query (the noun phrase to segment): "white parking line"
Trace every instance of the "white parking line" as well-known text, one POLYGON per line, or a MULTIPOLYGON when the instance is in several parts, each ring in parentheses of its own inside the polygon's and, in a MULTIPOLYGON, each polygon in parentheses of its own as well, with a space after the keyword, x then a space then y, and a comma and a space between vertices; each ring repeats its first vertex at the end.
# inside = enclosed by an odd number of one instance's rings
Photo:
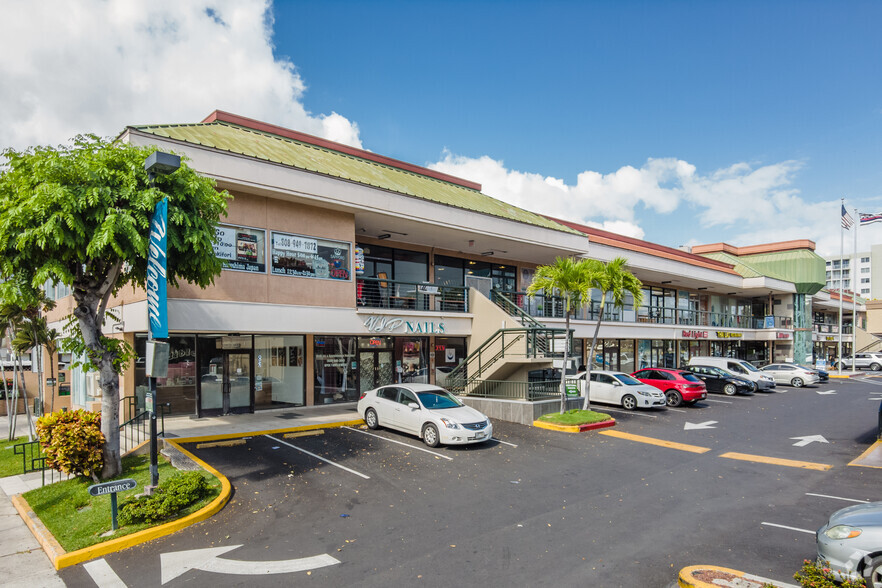
POLYGON ((342 427, 342 428, 380 439, 407 447, 413 449, 425 452, 430 454, 447 460, 452 461, 451 457, 416 446, 410 444, 395 440, 347 426, 342 427))
POLYGON ((707 402, 718 403, 733 404, 733 403, 729 401, 726 401, 711 399, 708 398, 703 401, 707 402))
POLYGON ((808 496, 822 497, 827 498, 845 501, 859 503, 865 503, 870 502, 867 500, 853 499, 835 496, 819 494, 811 493, 804 493, 808 496))
POLYGON ((126 588, 127 585, 123 582, 106 561, 102 558, 82 565, 96 585, 100 588, 126 588))
POLYGON ((682 409, 680 409, 668 407, 667 410, 670 411, 685 413, 685 412, 689 412, 689 411, 682 409))
POLYGON ((761 525, 776 527, 808 534, 814 535, 815 531, 798 528, 773 523, 765 522, 761 522, 761 525))
POLYGON ((492 440, 517 448, 519 446, 518 445, 508 442, 500 440, 500 439, 493 437, 492 440))
POLYGON ((361 473, 341 465, 315 454, 279 439, 270 435, 264 435, 268 438, 278 443, 285 445, 315 458, 328 464, 346 471, 366 479, 370 479, 371 477, 361 473))

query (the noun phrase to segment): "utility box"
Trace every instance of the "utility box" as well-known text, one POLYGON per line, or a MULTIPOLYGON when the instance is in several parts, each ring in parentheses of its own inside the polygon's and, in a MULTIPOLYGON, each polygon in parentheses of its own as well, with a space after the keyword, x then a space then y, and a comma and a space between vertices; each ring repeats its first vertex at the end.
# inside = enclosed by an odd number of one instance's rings
POLYGON ((145 369, 147 377, 160 378, 166 378, 168 374, 169 352, 169 343, 152 339, 147 341, 146 348, 145 369))

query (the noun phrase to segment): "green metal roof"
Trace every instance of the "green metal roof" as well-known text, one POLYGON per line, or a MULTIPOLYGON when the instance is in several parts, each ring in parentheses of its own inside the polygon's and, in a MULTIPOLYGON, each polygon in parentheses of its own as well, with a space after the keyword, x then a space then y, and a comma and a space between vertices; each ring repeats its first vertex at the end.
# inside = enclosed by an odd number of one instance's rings
POLYGON ((815 294, 826 285, 825 260, 809 249, 796 249, 790 250, 739 256, 734 255, 723 252, 712 252, 701 255, 710 258, 735 264, 735 270, 744 277, 753 277, 766 276, 794 283, 797 293, 808 294, 815 294))
POLYGON ((577 234, 581 233, 541 216, 485 195, 479 191, 320 146, 225 122, 216 122, 173 125, 148 125, 131 127, 141 132, 251 157, 370 186, 458 208, 559 231, 577 234))

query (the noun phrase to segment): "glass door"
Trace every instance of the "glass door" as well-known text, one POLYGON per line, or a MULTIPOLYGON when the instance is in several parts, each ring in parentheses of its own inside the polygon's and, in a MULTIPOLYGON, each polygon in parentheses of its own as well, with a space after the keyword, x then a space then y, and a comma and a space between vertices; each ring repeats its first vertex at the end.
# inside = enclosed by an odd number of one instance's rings
POLYGON ((382 386, 392 384, 394 372, 393 367, 393 355, 391 350, 362 350, 359 354, 359 388, 361 392, 382 386))
POLYGON ((239 351, 217 350, 211 354, 207 354, 200 359, 200 379, 199 414, 208 416, 235 413, 252 412, 251 365, 251 351, 239 351))

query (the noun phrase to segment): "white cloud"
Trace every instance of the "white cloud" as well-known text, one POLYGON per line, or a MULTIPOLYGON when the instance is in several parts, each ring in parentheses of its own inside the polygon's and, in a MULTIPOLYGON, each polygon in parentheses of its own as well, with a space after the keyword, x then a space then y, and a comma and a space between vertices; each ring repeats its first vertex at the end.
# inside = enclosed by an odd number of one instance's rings
POLYGON ((75 0, 42 0, 38 2, 5 2, 0 27, 0 49, 6 58, 0 62, 0 109, 4 114, 4 124, 0 129, 0 147, 61 143, 78 133, 90 132, 102 135, 115 135, 128 124, 197 122, 217 108, 360 147, 358 126, 337 113, 313 115, 301 104, 306 87, 291 60, 273 57, 272 22, 269 0, 75 0))
MULTIPOLYGON (((800 161, 791 161, 762 165, 741 162, 701 175, 691 163, 673 158, 650 159, 641 167, 625 166, 607 175, 590 170, 579 173, 575 185, 568 185, 563 180, 538 174, 506 169, 503 162, 489 157, 469 158, 445 152, 440 161, 429 166, 434 169, 482 183, 484 193, 536 212, 579 222, 641 239, 645 233, 638 216, 645 208, 652 214, 652 222, 665 222, 665 216, 677 212, 696 219, 696 225, 714 229, 713 241, 725 241, 734 245, 746 245, 807 238, 816 242, 818 253, 824 257, 839 253, 839 200, 808 203, 794 186, 795 177, 804 165, 800 161)), ((858 248, 866 251, 872 242, 882 242, 882 223, 861 229, 858 248)), ((700 243, 691 234, 679 235, 682 242, 694 245, 700 243)), ((846 233, 845 251, 853 249, 853 233, 846 233)))

